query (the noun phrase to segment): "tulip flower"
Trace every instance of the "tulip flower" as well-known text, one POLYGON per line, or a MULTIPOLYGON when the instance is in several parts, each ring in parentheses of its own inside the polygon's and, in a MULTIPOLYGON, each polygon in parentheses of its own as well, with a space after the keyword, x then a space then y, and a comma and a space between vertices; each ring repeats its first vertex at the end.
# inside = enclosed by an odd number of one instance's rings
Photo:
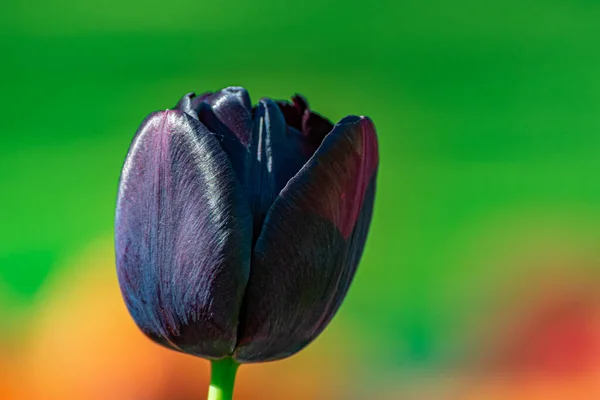
POLYGON ((122 293, 129 311, 140 329, 155 342, 172 349, 213 361, 213 398, 228 398, 237 364, 278 360, 298 352, 318 336, 331 320, 346 295, 362 254, 372 215, 378 159, 377 139, 373 124, 368 117, 349 116, 334 124, 310 110, 304 98, 296 95, 291 103, 262 99, 254 108, 246 90, 234 86, 212 94, 184 96, 174 109, 152 113, 142 124, 129 149, 119 183, 115 228, 117 272, 122 293))

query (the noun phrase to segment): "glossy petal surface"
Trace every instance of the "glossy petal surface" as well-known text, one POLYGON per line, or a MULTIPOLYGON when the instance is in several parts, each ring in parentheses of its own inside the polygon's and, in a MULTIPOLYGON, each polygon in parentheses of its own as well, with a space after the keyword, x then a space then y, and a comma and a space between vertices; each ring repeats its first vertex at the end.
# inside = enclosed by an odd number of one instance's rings
POLYGON ((213 94, 208 94, 192 99, 192 108, 196 110, 200 121, 213 133, 230 160, 240 183, 247 182, 249 154, 248 149, 252 136, 252 130, 253 126, 251 101, 248 93, 245 89, 237 87, 230 87, 213 94))
MULTIPOLYGON (((271 100, 263 98, 253 110, 249 95, 245 89, 238 87, 231 87, 191 101, 191 110, 196 110, 200 120, 215 136, 230 159, 239 180, 245 190, 254 219, 255 240, 258 237, 266 214, 280 191, 308 160, 320 142, 322 135, 315 147, 316 135, 308 136, 288 125, 285 117, 280 108, 287 102, 278 104, 271 100)), ((294 122, 298 117, 301 130, 303 114, 307 118, 311 113, 304 113, 308 106, 304 103, 296 108, 291 105, 286 105, 295 109, 288 112, 294 122)))
POLYGON ((254 111, 254 124, 250 151, 251 157, 247 167, 250 172, 246 185, 249 191, 249 199, 254 219, 254 236, 256 241, 262 229, 265 216, 280 192, 290 179, 300 170, 310 156, 303 153, 301 146, 301 138, 299 134, 289 129, 283 115, 276 103, 271 100, 262 99, 254 111))
POLYGON ((215 138, 192 114, 189 97, 180 102, 180 109, 152 114, 142 125, 130 148, 120 181, 116 218, 116 252, 119 281, 128 308, 139 327, 149 336, 163 345, 195 355, 211 358, 218 358, 231 354, 235 346, 238 326, 238 315, 249 272, 252 218, 245 196, 227 156, 215 138))
POLYGON ((253 253, 252 268, 241 315, 239 337, 235 358, 243 363, 280 359, 295 353, 313 340, 324 328, 336 312, 348 289, 362 253, 372 213, 378 157, 375 129, 369 119, 356 117, 347 117, 338 123, 306 165, 294 176, 276 199, 268 213, 253 253))

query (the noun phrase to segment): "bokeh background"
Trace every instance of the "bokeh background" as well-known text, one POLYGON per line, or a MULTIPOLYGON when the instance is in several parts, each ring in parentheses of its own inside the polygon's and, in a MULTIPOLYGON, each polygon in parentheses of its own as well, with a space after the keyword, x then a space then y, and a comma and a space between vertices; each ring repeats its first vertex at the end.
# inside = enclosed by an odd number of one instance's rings
POLYGON ((392 399, 439 400, 600 399, 600 22, 600 2, 584 0, 470 2, 464 1, 252 1, 91 1, 3 0, 0 13, 0 400, 70 399, 183 400, 204 398, 209 375, 207 362, 159 348, 140 334, 127 314, 116 283, 112 238, 113 214, 119 171, 134 131, 148 112, 173 106, 182 95, 239 84, 248 88, 255 101, 261 97, 288 98, 298 91, 306 96, 314 109, 336 121, 348 113, 368 115, 376 122, 380 139, 381 161, 375 216, 363 261, 346 301, 329 328, 308 349, 285 361, 240 368, 236 399, 392 399))

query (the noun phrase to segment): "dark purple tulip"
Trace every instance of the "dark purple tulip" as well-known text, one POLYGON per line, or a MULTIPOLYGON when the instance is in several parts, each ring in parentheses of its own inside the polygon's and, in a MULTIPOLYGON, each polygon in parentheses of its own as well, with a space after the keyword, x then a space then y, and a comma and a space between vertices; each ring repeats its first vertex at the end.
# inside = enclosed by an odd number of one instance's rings
POLYGON ((119 282, 129 311, 143 332, 157 342, 170 348, 210 359, 232 357, 239 362, 256 362, 280 359, 292 355, 310 343, 329 323, 346 294, 362 254, 372 214, 378 158, 376 133, 372 122, 366 117, 349 116, 334 125, 309 109, 303 97, 295 96, 292 103, 263 99, 253 108, 247 90, 231 87, 216 93, 199 96, 185 95, 174 109, 153 113, 142 123, 129 150, 121 176, 116 213, 116 253, 119 282))

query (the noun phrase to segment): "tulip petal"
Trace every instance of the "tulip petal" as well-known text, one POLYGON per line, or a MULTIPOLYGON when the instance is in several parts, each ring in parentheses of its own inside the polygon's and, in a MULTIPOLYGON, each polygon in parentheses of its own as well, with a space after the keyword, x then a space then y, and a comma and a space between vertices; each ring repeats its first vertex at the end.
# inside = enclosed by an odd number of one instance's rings
POLYGON ((372 121, 363 117, 347 117, 334 127, 313 156, 282 190, 269 211, 254 249, 250 276, 240 317, 239 336, 234 357, 241 362, 254 362, 280 359, 293 354, 308 344, 322 331, 338 309, 350 285, 363 250, 372 214, 378 158, 377 141, 372 121))
POLYGON ((121 289, 130 313, 143 332, 156 341, 168 347, 207 358, 219 358, 232 354, 236 340, 240 307, 249 272, 252 220, 244 192, 236 178, 230 162, 215 138, 186 108, 184 100, 179 109, 155 113, 149 116, 138 131, 127 156, 120 181, 115 226, 117 270, 121 289))
POLYGON ((254 237, 258 238, 266 214, 281 190, 306 162, 309 158, 301 152, 300 137, 289 130, 283 115, 276 103, 268 99, 262 99, 254 111, 254 125, 249 150, 251 155, 247 168, 249 174, 245 183, 249 196, 249 200, 254 218, 254 237))
POLYGON ((213 94, 207 94, 192 99, 192 108, 196 110, 199 119, 215 136, 223 149, 228 156, 236 173, 238 180, 243 184, 247 179, 247 165, 249 158, 248 147, 252 137, 253 122, 252 117, 252 107, 249 94, 245 89, 238 87, 230 87, 213 94))
POLYGON ((301 133, 304 151, 311 156, 319 146, 326 135, 332 130, 333 126, 331 122, 317 113, 310 110, 307 100, 301 95, 297 94, 292 97, 292 103, 279 100, 278 105, 285 117, 286 123, 301 133))
POLYGON ((217 119, 231 131, 238 139, 243 144, 247 147, 252 130, 252 107, 250 97, 248 93, 244 88, 238 87, 229 87, 207 97, 204 100, 210 107, 217 119))
POLYGON ((293 104, 282 102, 277 103, 269 99, 262 99, 253 110, 248 92, 240 87, 230 87, 213 94, 206 94, 198 98, 191 98, 188 94, 180 103, 182 109, 191 115, 197 114, 199 119, 217 138, 221 146, 228 156, 239 180, 246 192, 254 218, 254 239, 256 240, 267 212, 280 191, 312 155, 332 126, 329 121, 311 112, 305 99, 298 95, 293 98, 293 104))

